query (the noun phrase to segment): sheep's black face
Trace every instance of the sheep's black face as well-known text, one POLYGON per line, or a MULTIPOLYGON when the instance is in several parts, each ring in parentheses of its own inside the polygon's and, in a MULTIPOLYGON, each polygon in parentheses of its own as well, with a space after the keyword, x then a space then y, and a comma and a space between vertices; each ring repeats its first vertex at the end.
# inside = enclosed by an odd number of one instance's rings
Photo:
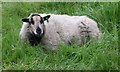
POLYGON ((43 34, 44 24, 43 18, 39 15, 38 14, 34 14, 30 17, 29 21, 32 33, 37 37, 39 37, 43 34))
POLYGON ((32 14, 29 18, 25 18, 21 20, 24 22, 29 22, 30 25, 29 28, 30 29, 32 34, 34 34, 35 37, 39 37, 44 34, 44 28, 45 30, 44 21, 49 19, 50 15, 48 15, 44 17, 42 17, 38 14, 32 14))
POLYGON ((43 34, 44 34, 45 28, 44 21, 49 19, 50 15, 48 15, 44 17, 42 17, 38 14, 32 14, 32 16, 31 14, 29 18, 25 18, 21 20, 24 22, 28 22, 29 24, 29 31, 30 29, 29 34, 29 38, 31 42, 35 42, 33 41, 37 42, 36 41, 38 42, 43 34))

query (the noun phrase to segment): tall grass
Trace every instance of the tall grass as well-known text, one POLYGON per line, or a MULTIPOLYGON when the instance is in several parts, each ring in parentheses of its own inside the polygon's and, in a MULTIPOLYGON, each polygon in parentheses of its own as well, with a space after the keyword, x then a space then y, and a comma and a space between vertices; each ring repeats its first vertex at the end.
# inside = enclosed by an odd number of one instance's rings
POLYGON ((2 70, 2 4, 0 2, 0 70, 2 70))
POLYGON ((25 2, 17 3, 7 3, 7 2, 2 4, 2 57, 3 67, 2 65, 3 70, 9 69, 16 70, 25 70, 29 69, 38 70, 44 70, 42 69, 51 70, 51 69, 58 70, 64 69, 67 70, 117 70, 118 68, 118 28, 117 30, 118 19, 117 14, 118 16, 118 3, 98 3, 100 2, 95 3, 91 3, 63 2, 62 3, 58 2, 44 2, 40 3, 35 2, 33 3, 29 2, 23 3, 25 2), (98 22, 98 25, 102 34, 101 38, 98 42, 94 43, 89 43, 82 46, 78 46, 74 44, 70 46, 63 44, 61 44, 57 47, 60 49, 56 52, 50 52, 46 53, 39 45, 33 47, 28 44, 21 43, 19 40, 19 32, 22 24, 21 19, 29 15, 31 13, 50 13, 59 14, 78 15, 86 15, 95 20, 98 22))

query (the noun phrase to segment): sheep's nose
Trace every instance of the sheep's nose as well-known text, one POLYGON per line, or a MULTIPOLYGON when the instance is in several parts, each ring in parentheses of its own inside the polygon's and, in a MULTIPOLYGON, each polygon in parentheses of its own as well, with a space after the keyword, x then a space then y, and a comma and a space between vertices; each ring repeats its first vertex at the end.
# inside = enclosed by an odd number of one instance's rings
POLYGON ((38 27, 36 30, 37 34, 39 34, 40 36, 41 32, 41 29, 38 27))

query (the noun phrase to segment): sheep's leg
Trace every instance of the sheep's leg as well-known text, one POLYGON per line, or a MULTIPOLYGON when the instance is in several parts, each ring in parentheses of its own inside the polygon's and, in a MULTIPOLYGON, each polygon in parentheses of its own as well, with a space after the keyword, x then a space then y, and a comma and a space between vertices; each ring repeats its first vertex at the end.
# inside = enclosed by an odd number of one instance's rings
POLYGON ((28 31, 29 23, 25 22, 24 21, 20 32, 20 37, 22 41, 26 41, 27 39, 27 35, 28 31))

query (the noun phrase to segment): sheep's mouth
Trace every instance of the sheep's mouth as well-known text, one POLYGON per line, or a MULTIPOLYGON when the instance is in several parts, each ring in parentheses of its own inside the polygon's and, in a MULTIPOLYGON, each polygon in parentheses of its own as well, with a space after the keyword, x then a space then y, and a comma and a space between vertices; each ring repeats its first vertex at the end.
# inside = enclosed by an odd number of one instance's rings
POLYGON ((36 34, 33 32, 32 31, 32 36, 36 38, 40 38, 42 36, 40 34, 36 34))
POLYGON ((29 33, 29 37, 28 38, 31 45, 37 45, 40 41, 42 37, 42 35, 38 34, 36 34, 32 31, 33 32, 29 33))

